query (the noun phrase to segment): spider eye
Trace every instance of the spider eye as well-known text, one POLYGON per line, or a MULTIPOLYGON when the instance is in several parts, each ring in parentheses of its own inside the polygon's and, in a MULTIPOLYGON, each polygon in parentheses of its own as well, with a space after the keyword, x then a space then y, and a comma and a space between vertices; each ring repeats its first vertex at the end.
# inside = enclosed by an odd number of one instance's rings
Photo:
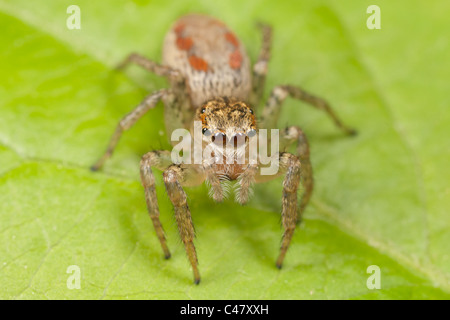
POLYGON ((211 132, 208 128, 204 127, 206 128, 202 128, 202 133, 206 136, 210 136, 211 134, 211 132))
POLYGON ((254 113, 252 109, 249 109, 249 111, 251 114, 255 114, 254 113))
POLYGON ((201 111, 201 113, 205 113, 206 112, 206 108, 202 108, 201 111))
POLYGON ((222 133, 219 132, 219 133, 214 134, 213 138, 212 136, 212 142, 219 146, 224 146, 226 143, 226 135, 222 133))
POLYGON ((252 129, 248 131, 247 136, 250 137, 250 138, 255 136, 256 134, 256 130, 254 129, 252 129))

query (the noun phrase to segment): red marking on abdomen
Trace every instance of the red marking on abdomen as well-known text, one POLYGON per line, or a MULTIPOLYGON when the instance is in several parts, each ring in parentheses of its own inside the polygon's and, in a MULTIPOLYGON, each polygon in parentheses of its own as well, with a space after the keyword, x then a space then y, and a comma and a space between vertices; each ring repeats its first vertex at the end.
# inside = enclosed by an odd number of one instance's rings
POLYGON ((235 35, 231 32, 227 32, 225 35, 226 40, 230 43, 235 47, 237 48, 239 46, 239 42, 235 35))
POLYGON ((188 37, 189 38, 184 38, 178 37, 176 40, 176 44, 178 48, 178 49, 187 51, 191 48, 193 44, 193 40, 192 39, 188 37))
POLYGON ((185 27, 185 24, 179 23, 181 24, 178 24, 174 29, 174 31, 179 37, 180 35, 183 31, 185 27))
POLYGON ((242 62, 243 58, 239 50, 237 48, 236 50, 232 52, 229 56, 229 64, 232 69, 240 69, 242 62))
POLYGON ((189 62, 190 64, 195 70, 200 71, 205 71, 205 73, 208 69, 208 63, 203 59, 194 55, 190 55, 192 56, 189 56, 189 62))

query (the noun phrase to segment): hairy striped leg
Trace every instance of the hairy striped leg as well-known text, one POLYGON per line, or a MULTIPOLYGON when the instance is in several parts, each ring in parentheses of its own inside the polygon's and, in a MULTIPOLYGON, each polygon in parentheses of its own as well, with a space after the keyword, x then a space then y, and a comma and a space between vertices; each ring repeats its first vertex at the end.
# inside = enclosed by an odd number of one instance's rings
POLYGON ((258 58, 257 62, 254 64, 253 69, 252 90, 251 94, 250 103, 256 108, 258 107, 259 103, 264 91, 266 77, 271 48, 272 34, 272 29, 269 25, 263 24, 259 24, 262 34, 262 44, 258 58))
POLYGON ((137 53, 133 52, 126 57, 117 67, 117 69, 123 69, 127 67, 131 62, 159 76, 169 77, 178 76, 178 72, 167 66, 163 66, 137 53))
POLYGON ((283 182, 282 211, 282 224, 284 229, 279 256, 276 262, 276 267, 281 268, 287 251, 291 241, 298 221, 297 204, 297 192, 301 177, 301 166, 299 158, 289 153, 280 153, 279 163, 282 170, 285 171, 285 177, 283 182))
POLYGON ((282 131, 280 135, 280 151, 286 150, 291 144, 296 142, 296 155, 284 152, 280 154, 279 163, 281 171, 287 172, 283 183, 282 216, 282 223, 284 228, 284 232, 279 256, 276 263, 277 268, 281 268, 287 251, 294 233, 296 225, 300 223, 303 215, 304 210, 310 199, 313 189, 313 175, 310 157, 309 145, 306 137, 302 130, 296 126, 291 126, 282 131), (297 191, 300 183, 303 188, 299 207, 297 204, 297 191))
POLYGON ((296 155, 300 159, 301 165, 301 183, 303 190, 300 203, 298 214, 298 223, 300 222, 305 208, 309 201, 314 187, 313 173, 310 159, 310 155, 309 144, 305 134, 298 126, 291 126, 282 131, 280 137, 280 150, 284 152, 291 143, 296 143, 296 155))
POLYGON ((163 150, 165 151, 153 151, 149 152, 142 157, 140 165, 140 169, 141 181, 145 191, 145 196, 149 215, 151 219, 157 236, 159 240, 166 259, 170 258, 171 254, 167 246, 166 240, 163 228, 160 221, 159 216, 160 215, 155 186, 155 181, 152 169, 154 167, 162 171, 172 164, 170 151, 163 150))
MULTIPOLYGON (((255 181, 257 183, 263 183, 284 175, 282 197, 282 212, 281 216, 282 220, 282 225, 284 230, 279 255, 275 265, 279 268, 281 268, 287 251, 291 242, 299 218, 298 209, 298 191, 299 185, 302 180, 301 176, 302 174, 301 170, 302 165, 298 156, 287 152, 281 152, 271 157, 272 159, 278 161, 278 170, 276 174, 270 175, 264 175, 259 172, 256 176, 255 181)), ((280 136, 280 145, 286 145, 292 142, 291 138, 280 136)))
POLYGON ((269 98, 264 108, 262 116, 262 123, 261 127, 270 129, 271 128, 276 128, 282 104, 288 96, 305 102, 312 106, 324 111, 331 117, 337 127, 347 134, 352 135, 356 134, 355 130, 344 125, 328 103, 324 100, 305 91, 299 87, 288 85, 282 85, 274 88, 271 93, 269 98))
POLYGON ((206 177, 206 181, 210 188, 210 196, 212 196, 213 200, 217 202, 222 202, 224 198, 224 192, 219 178, 218 177, 214 167, 213 166, 214 162, 214 158, 212 157, 204 160, 202 166, 204 172, 206 177))
POLYGON ((170 91, 163 89, 155 92, 147 96, 136 108, 121 119, 116 128, 111 138, 107 148, 105 152, 101 158, 91 167, 91 170, 96 171, 100 169, 103 165, 106 160, 111 156, 123 132, 129 129, 146 113, 151 109, 155 107, 158 102, 170 91))
POLYGON ((165 77, 170 81, 172 96, 168 95, 164 101, 165 105, 165 113, 164 115, 167 132, 173 132, 173 130, 180 128, 186 128, 190 125, 192 110, 191 101, 186 83, 186 80, 179 71, 167 66, 161 65, 137 53, 131 53, 118 65, 117 69, 123 69, 131 63, 133 63, 154 74, 165 77))
POLYGON ((191 213, 188 206, 186 194, 182 187, 184 184, 188 185, 199 184, 203 182, 206 176, 201 166, 191 165, 177 165, 173 164, 166 169, 163 174, 164 181, 167 193, 174 207, 175 216, 180 236, 185 248, 189 260, 193 269, 194 283, 197 284, 200 282, 200 274, 198 268, 198 261, 196 251, 194 244, 195 232, 191 217, 191 213))
POLYGON ((251 194, 251 188, 255 181, 255 177, 257 176, 258 172, 259 166, 255 164, 249 164, 239 177, 238 180, 239 189, 237 194, 236 195, 236 200, 242 205, 246 204, 251 194))

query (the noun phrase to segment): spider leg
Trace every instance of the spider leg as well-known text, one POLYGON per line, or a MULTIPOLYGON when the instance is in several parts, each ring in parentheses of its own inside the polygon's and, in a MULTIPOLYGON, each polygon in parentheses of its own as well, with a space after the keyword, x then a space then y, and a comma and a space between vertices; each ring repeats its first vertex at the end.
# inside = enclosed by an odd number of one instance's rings
POLYGON ((192 267, 194 276, 194 283, 197 284, 200 282, 200 276, 198 268, 198 261, 195 247, 193 241, 195 237, 195 232, 191 217, 191 213, 188 206, 186 194, 181 185, 187 184, 200 183, 204 181, 205 176, 200 166, 186 166, 173 164, 166 169, 163 174, 164 181, 167 193, 174 207, 175 217, 181 239, 184 244, 187 255, 192 267))
POLYGON ((210 187, 210 194, 214 200, 214 201, 218 202, 222 202, 224 198, 224 194, 222 186, 214 168, 213 167, 213 159, 211 159, 203 162, 202 166, 203 166, 204 173, 206 174, 206 180, 210 187))
POLYGON ((272 29, 269 25, 260 23, 259 26, 261 30, 262 34, 262 44, 257 62, 253 65, 253 72, 252 89, 250 101, 251 105, 257 108, 264 91, 266 75, 267 73, 267 67, 270 56, 272 36, 272 29))
POLYGON ((110 158, 123 132, 129 129, 148 111, 156 106, 163 96, 167 94, 167 90, 162 89, 155 92, 149 95, 132 111, 123 117, 118 124, 111 138, 107 148, 103 155, 91 168, 92 171, 96 171, 100 169, 108 158, 110 158))
POLYGON ((133 63, 156 75, 166 77, 170 81, 172 94, 165 97, 165 121, 167 132, 170 133, 175 129, 180 128, 187 128, 190 123, 192 115, 192 110, 191 101, 185 78, 179 71, 168 66, 161 65, 137 53, 130 53, 116 68, 121 70, 127 67, 131 63, 133 63))
POLYGON ((310 153, 309 144, 305 134, 299 127, 295 126, 290 126, 283 131, 280 136, 280 150, 285 151, 290 144, 296 142, 296 156, 300 159, 301 165, 301 183, 303 190, 298 213, 298 223, 300 222, 305 208, 308 203, 312 193, 314 185, 312 168, 310 158, 310 153))
POLYGON ((286 171, 283 183, 282 212, 282 223, 284 230, 279 255, 275 265, 279 268, 281 268, 287 251, 291 241, 298 221, 297 206, 297 192, 301 177, 300 168, 301 166, 299 158, 289 153, 280 153, 280 157, 279 159, 281 168, 286 171))
POLYGON ((142 157, 140 168, 141 181, 145 191, 145 195, 148 211, 156 233, 159 240, 166 259, 170 258, 171 255, 166 243, 165 235, 159 217, 159 209, 156 192, 154 174, 153 176, 152 167, 155 167, 160 170, 164 170, 172 163, 171 158, 171 153, 165 150, 163 151, 153 151, 149 152, 142 157))
POLYGON ((242 173, 239 177, 238 180, 239 189, 237 194, 236 195, 236 200, 242 205, 246 204, 250 196, 251 187, 255 181, 255 177, 256 177, 258 172, 259 166, 255 164, 249 164, 247 168, 242 173))
POLYGON ((137 53, 133 52, 126 57, 122 62, 117 65, 116 69, 121 70, 125 68, 131 63, 133 63, 159 76, 163 76, 168 77, 174 76, 177 72, 170 67, 161 65, 137 53))
POLYGON ((334 122, 336 126, 347 134, 352 135, 356 134, 355 130, 344 125, 328 103, 323 99, 313 95, 305 91, 299 87, 288 85, 282 85, 274 88, 271 93, 269 98, 264 108, 262 116, 262 128, 276 128, 277 123, 279 116, 281 107, 283 102, 288 96, 305 102, 318 109, 325 111, 331 118, 334 122))
MULTIPOLYGON (((311 171, 307 169, 308 165, 309 159, 303 152, 303 149, 307 149, 304 144, 299 142, 298 152, 300 148, 303 155, 299 156, 286 152, 281 152, 273 156, 272 159, 278 158, 278 172, 273 175, 263 175, 259 173, 256 176, 255 183, 261 183, 266 182, 274 179, 284 174, 282 198, 282 225, 284 230, 279 255, 275 265, 280 269, 293 236, 296 227, 301 217, 301 212, 298 206, 298 190, 300 183, 308 183, 312 180, 311 171), (305 155, 305 163, 306 169, 304 173, 303 164, 300 158, 305 155)), ((292 137, 298 134, 291 131, 288 135, 285 131, 280 138, 280 144, 284 148, 282 150, 295 140, 301 141, 299 137, 292 137)), ((309 194, 302 197, 302 202, 306 205, 309 194)), ((304 189, 312 190, 307 185, 303 185, 304 189)))

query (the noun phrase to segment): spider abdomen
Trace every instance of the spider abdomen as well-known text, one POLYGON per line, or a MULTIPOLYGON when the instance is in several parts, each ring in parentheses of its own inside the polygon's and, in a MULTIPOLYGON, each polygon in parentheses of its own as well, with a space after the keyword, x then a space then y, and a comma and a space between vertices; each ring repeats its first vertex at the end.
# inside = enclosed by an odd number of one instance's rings
POLYGON ((251 85, 250 60, 243 45, 234 33, 222 22, 211 17, 195 14, 190 14, 177 20, 167 34, 163 45, 163 63, 171 68, 179 70, 186 79, 192 103, 195 108, 207 100, 220 96, 232 96, 246 101, 249 97, 251 85))

